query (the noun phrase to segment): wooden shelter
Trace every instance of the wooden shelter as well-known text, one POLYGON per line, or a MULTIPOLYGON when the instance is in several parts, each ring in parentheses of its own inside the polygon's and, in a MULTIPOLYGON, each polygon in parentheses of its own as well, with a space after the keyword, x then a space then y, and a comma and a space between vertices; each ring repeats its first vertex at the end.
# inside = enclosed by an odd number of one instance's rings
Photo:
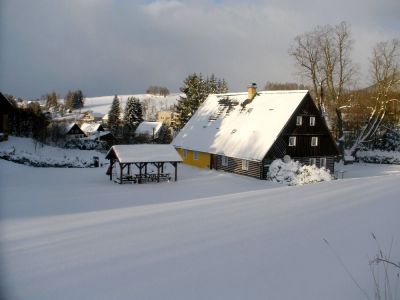
POLYGON ((120 184, 128 182, 141 184, 142 183, 151 181, 158 182, 165 180, 170 180, 172 177, 170 173, 166 173, 164 167, 167 162, 174 167, 174 172, 173 176, 175 181, 177 181, 177 169, 178 163, 182 162, 181 157, 172 145, 146 144, 138 144, 134 145, 114 145, 109 151, 105 158, 110 160, 110 166, 107 173, 110 177, 110 180, 114 180, 120 184), (155 172, 149 172, 149 166, 154 166, 157 171, 155 172), (133 172, 134 167, 136 167, 137 173, 133 172), (116 174, 113 169, 117 170, 116 174), (117 175, 113 178, 114 173, 117 175))

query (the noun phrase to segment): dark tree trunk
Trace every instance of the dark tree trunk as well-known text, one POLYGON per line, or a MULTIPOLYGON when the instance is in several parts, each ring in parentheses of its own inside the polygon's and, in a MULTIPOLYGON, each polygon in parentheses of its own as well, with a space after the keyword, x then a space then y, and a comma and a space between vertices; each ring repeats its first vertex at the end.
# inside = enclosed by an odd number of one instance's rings
POLYGON ((337 136, 338 146, 340 153, 340 155, 344 157, 344 139, 343 124, 342 111, 338 108, 336 108, 337 122, 337 130, 338 134, 337 136))

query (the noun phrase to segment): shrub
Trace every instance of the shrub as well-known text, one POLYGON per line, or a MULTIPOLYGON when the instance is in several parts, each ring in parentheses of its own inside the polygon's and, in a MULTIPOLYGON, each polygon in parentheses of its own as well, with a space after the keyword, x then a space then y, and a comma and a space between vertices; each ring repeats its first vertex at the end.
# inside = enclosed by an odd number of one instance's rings
POLYGON ((319 168, 314 165, 310 166, 306 165, 302 165, 297 161, 293 161, 283 162, 280 158, 272 162, 269 169, 268 176, 269 179, 275 182, 282 183, 289 185, 300 185, 317 182, 326 181, 330 181, 332 177, 329 171, 324 168, 319 168))

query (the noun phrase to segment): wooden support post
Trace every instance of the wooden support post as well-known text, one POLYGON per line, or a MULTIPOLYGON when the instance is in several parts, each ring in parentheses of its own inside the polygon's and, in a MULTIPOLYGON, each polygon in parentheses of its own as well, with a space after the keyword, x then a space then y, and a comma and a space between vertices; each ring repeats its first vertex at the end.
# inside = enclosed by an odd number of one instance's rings
POLYGON ((177 162, 173 162, 175 163, 173 164, 175 168, 175 183, 177 180, 177 167, 178 163, 177 162))
POLYGON ((161 168, 160 163, 158 163, 156 164, 157 168, 157 182, 160 182, 160 166, 161 168))
POLYGON ((161 165, 161 173, 164 173, 164 162, 162 162, 161 165))
POLYGON ((113 159, 110 159, 110 165, 109 169, 110 173, 109 176, 111 182, 112 180, 112 176, 113 162, 114 164, 113 159))
POLYGON ((120 184, 122 184, 123 170, 122 164, 120 163, 119 162, 120 170, 120 184))

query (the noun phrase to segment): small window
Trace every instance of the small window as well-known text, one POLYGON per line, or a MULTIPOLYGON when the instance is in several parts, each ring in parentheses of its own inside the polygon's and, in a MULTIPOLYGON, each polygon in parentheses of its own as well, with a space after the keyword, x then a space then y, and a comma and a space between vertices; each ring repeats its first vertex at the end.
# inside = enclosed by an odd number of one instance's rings
POLYGON ((199 158, 199 152, 198 151, 194 151, 193 154, 193 158, 194 160, 198 160, 199 158))
POLYGON ((183 149, 183 158, 187 158, 187 150, 185 149, 183 149))
POLYGON ((327 164, 326 158, 320 158, 320 166, 318 167, 323 168, 321 167, 326 168, 326 162, 327 164))
POLYGON ((297 126, 301 126, 302 124, 302 116, 297 116, 296 120, 296 124, 297 126))
POLYGON ((222 166, 228 166, 229 164, 229 158, 226 156, 222 156, 221 163, 222 166))
POLYGON ((246 160, 242 160, 242 170, 248 170, 249 168, 249 162, 246 160))
POLYGON ((318 146, 318 137, 312 137, 311 142, 311 146, 315 147, 318 146))
POLYGON ((315 118, 316 117, 312 116, 310 118, 310 126, 315 126, 315 118))
POLYGON ((310 158, 310 165, 316 165, 316 158, 310 158))
POLYGON ((290 147, 295 146, 296 146, 296 137, 291 136, 290 138, 289 136, 289 146, 292 146, 290 147))

